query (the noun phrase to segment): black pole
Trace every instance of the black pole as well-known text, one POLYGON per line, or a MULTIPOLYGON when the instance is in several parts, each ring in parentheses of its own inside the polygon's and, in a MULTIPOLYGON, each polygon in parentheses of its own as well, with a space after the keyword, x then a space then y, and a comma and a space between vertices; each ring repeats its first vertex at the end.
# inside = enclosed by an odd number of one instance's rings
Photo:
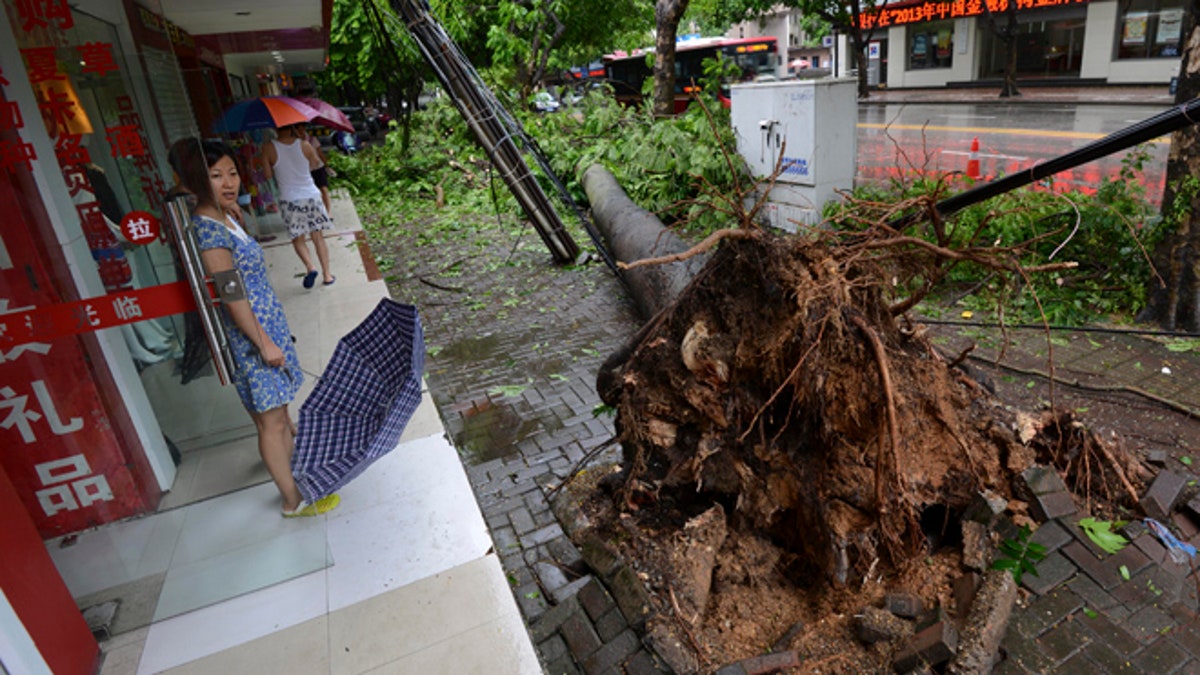
MULTIPOLYGON (((1071 152, 1035 165, 1029 169, 982 184, 936 203, 933 208, 943 217, 948 216, 968 206, 1037 181, 1052 175, 1170 133, 1200 121, 1200 98, 1195 98, 1071 152)), ((898 230, 904 229, 923 219, 924 213, 916 212, 895 219, 887 225, 898 230)))

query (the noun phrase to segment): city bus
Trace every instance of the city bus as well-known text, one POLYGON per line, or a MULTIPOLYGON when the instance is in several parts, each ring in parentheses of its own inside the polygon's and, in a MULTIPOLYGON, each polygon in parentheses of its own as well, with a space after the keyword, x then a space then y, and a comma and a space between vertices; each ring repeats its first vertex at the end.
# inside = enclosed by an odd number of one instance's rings
MULTIPOLYGON (((692 38, 676 43, 675 70, 675 114, 686 109, 693 95, 699 91, 699 83, 703 77, 703 61, 722 55, 741 70, 740 81, 752 81, 761 76, 775 77, 779 61, 776 37, 732 38, 692 38)), ((652 78, 653 48, 647 48, 628 53, 620 51, 605 55, 602 59, 608 80, 618 101, 632 106, 641 102, 644 81, 652 78)), ((729 106, 728 90, 724 86, 720 98, 723 105, 729 106)))

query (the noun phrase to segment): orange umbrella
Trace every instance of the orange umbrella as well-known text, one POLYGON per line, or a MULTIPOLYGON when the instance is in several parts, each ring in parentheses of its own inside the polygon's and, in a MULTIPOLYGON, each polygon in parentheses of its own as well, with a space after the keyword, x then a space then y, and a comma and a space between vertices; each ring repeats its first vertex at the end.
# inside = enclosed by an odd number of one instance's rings
POLYGON ((318 116, 318 111, 298 100, 283 96, 269 96, 243 100, 232 106, 224 112, 214 125, 215 131, 219 133, 240 132, 268 128, 276 128, 309 122, 318 116))

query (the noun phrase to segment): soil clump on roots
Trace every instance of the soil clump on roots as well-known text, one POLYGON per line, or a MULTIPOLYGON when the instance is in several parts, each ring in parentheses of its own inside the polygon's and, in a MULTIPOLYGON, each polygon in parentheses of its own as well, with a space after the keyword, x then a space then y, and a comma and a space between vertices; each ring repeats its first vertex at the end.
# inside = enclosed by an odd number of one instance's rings
MULTIPOLYGON (((605 403, 615 408, 621 466, 584 472, 562 496, 581 506, 589 524, 587 536, 605 543, 632 567, 648 592, 647 639, 677 672, 714 672, 725 664, 775 651, 794 650, 802 661, 792 672, 892 672, 898 639, 866 644, 856 637, 855 615, 899 591, 919 599, 920 606, 954 609, 952 582, 970 570, 964 560, 959 521, 983 496, 1006 504, 1004 524, 1029 522, 1018 476, 1036 463, 1054 467, 1072 489, 1087 492, 1096 513, 1096 491, 1122 500, 1120 464, 1129 463, 1064 412, 1028 414, 1010 408, 936 349, 919 326, 893 304, 901 256, 879 256, 869 246, 755 232, 726 240, 684 292, 602 368, 596 383, 605 403)), ((1001 537, 993 526, 989 550, 1001 537)))

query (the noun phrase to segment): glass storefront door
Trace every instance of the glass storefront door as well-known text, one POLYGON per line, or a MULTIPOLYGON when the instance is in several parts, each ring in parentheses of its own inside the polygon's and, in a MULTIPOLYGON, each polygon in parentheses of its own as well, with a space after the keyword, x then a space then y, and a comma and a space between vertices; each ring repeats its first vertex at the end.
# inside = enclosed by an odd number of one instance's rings
MULTIPOLYGON (((1086 16, 1086 6, 1018 13, 1017 58, 1017 76, 1025 78, 1079 77, 1081 67, 1086 16)), ((993 79, 1003 77, 1008 56, 1008 43, 997 36, 984 17, 978 21, 981 40, 980 79, 993 79)), ((1007 19, 1006 15, 998 14, 994 17, 998 25, 1003 26, 1007 19)))

